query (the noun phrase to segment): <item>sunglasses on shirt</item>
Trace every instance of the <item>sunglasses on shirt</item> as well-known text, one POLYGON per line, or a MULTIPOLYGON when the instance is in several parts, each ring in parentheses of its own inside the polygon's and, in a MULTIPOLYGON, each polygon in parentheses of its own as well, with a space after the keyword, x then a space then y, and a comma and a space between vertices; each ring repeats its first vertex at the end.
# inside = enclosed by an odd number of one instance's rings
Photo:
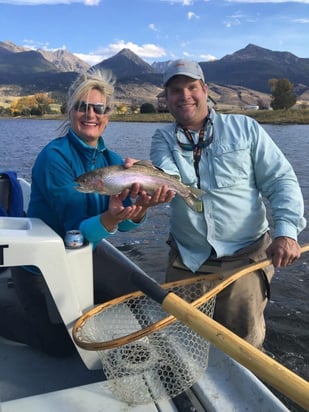
POLYGON ((106 109, 109 109, 102 103, 89 103, 84 101, 80 101, 75 104, 74 109, 79 112, 84 113, 88 113, 89 107, 92 107, 93 111, 97 114, 99 114, 101 115, 105 113, 106 109))

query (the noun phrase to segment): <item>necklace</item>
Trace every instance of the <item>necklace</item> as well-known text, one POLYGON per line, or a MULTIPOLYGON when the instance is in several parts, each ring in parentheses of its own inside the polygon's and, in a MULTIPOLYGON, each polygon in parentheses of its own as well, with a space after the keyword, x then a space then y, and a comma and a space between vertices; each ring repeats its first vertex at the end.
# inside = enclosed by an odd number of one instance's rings
POLYGON ((214 128, 213 123, 209 116, 207 116, 203 125, 199 132, 199 136, 197 144, 195 143, 192 135, 188 128, 183 128, 180 124, 176 123, 175 134, 178 145, 185 151, 193 151, 194 165, 195 171, 198 181, 198 186, 200 189, 199 161, 200 162, 202 150, 211 144, 213 140, 214 136, 214 128), (188 143, 184 143, 180 141, 178 135, 180 128, 188 140, 188 143), (205 139, 205 131, 208 122, 212 129, 209 137, 205 139))

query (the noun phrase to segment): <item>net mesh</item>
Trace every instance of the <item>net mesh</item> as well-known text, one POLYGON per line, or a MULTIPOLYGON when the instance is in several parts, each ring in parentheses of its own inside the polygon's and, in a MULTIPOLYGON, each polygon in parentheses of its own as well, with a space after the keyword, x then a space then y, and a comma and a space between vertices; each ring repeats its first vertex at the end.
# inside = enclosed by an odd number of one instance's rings
MULTIPOLYGON (((73 334, 76 343, 84 348, 92 350, 96 349, 107 379, 107 384, 114 395, 119 399, 129 404, 143 404, 167 398, 173 398, 193 385, 200 377, 207 367, 208 363, 209 342, 197 334, 188 327, 165 312, 159 304, 140 292, 120 299, 115 299, 102 305, 84 316, 73 334), (166 324, 168 318, 173 320, 166 324)), ((210 289, 209 281, 202 280, 189 283, 176 282, 164 288, 175 293, 191 304, 198 299, 210 289)), ((198 305, 198 309, 209 316, 213 316, 215 297, 198 305)))

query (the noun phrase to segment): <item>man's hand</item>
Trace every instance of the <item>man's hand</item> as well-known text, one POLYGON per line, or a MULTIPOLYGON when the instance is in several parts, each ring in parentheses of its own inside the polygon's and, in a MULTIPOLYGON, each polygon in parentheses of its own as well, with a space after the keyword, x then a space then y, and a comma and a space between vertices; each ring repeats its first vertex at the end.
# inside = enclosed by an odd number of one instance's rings
POLYGON ((135 204, 141 206, 146 209, 150 207, 156 206, 163 203, 167 203, 171 201, 175 196, 176 192, 169 190, 167 185, 164 185, 158 188, 151 194, 149 194, 145 191, 137 187, 135 187, 139 185, 133 184, 131 191, 131 197, 133 197, 133 193, 136 193, 137 190, 139 190, 136 200, 135 204), (134 187, 136 188, 134 192, 134 187))
POLYGON ((101 221, 107 230, 111 232, 116 228, 121 221, 129 219, 137 223, 143 220, 149 207, 156 206, 163 203, 169 202, 175 197, 175 192, 168 189, 167 185, 157 188, 153 194, 149 194, 140 188, 140 184, 136 183, 130 189, 126 189, 117 195, 110 196, 109 205, 108 210, 101 215, 101 221), (135 200, 135 204, 125 207, 122 202, 127 198, 128 195, 135 200))
POLYGON ((297 241, 291 238, 282 236, 283 237, 278 237, 273 240, 272 244, 268 247, 266 251, 267 255, 272 261, 273 265, 276 267, 282 267, 287 266, 291 264, 300 258, 301 254, 299 245, 297 241))
POLYGON ((138 223, 143 219, 146 214, 148 208, 156 206, 163 203, 167 203, 171 201, 175 196, 176 192, 169 190, 167 185, 164 185, 158 188, 151 194, 150 194, 145 191, 141 189, 139 184, 134 184, 131 189, 130 194, 131 198, 135 199, 135 205, 141 208, 139 214, 132 220, 138 223))

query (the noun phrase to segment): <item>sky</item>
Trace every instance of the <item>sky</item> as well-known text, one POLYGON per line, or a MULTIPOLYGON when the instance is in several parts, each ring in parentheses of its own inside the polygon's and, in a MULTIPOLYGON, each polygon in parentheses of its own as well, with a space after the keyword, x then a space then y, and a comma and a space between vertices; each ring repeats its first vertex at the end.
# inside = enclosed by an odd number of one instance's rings
POLYGON ((149 63, 185 58, 201 62, 219 59, 252 44, 275 51, 288 51, 299 57, 309 58, 309 0, 295 1, 272 0, 268 1, 255 0, 0 0, 0 41, 9 41, 17 45, 36 49, 41 48, 52 51, 64 49, 93 65, 115 55, 124 48, 128 48, 144 60, 149 63))

